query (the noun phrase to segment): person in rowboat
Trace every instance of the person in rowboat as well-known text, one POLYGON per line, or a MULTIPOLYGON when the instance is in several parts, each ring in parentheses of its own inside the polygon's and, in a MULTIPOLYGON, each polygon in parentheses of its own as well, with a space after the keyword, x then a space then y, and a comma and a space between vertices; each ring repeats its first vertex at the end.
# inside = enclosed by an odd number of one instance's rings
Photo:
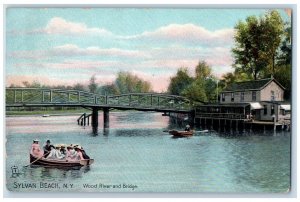
POLYGON ((30 152, 32 156, 33 155, 34 157, 38 157, 39 158, 43 156, 43 154, 44 154, 42 149, 41 149, 39 144, 39 140, 35 139, 34 141, 33 139, 33 145, 32 143, 30 152))
POLYGON ((65 146, 66 145, 62 144, 60 149, 60 153, 65 156, 66 156, 67 152, 66 148, 65 150, 65 146))
POLYGON ((77 151, 76 158, 74 159, 79 160, 84 160, 82 153, 80 147, 79 149, 80 146, 75 145, 74 150, 75 148, 76 153, 77 151))
POLYGON ((54 146, 52 145, 48 146, 50 147, 50 153, 47 155, 46 159, 56 159, 56 151, 54 146))
POLYGON ((66 156, 66 160, 69 161, 75 161, 76 159, 77 153, 74 149, 73 146, 69 145, 71 146, 67 146, 66 156))
POLYGON ((186 125, 185 131, 188 131, 186 132, 190 131, 190 125, 186 125))
POLYGON ((62 154, 60 150, 61 150, 61 146, 60 145, 56 145, 55 148, 55 152, 56 152, 55 156, 57 160, 63 160, 65 156, 66 155, 62 154))
POLYGON ((44 154, 45 154, 44 157, 46 158, 49 154, 51 150, 50 145, 51 147, 50 142, 51 144, 50 140, 47 140, 45 145, 43 146, 44 154))
POLYGON ((77 155, 76 159, 79 160, 90 159, 90 157, 86 154, 84 150, 81 146, 77 146, 76 148, 75 146, 76 153, 77 151, 77 155))
POLYGON ((90 159, 90 157, 88 156, 83 148, 84 147, 81 147, 81 151, 84 159, 90 159))

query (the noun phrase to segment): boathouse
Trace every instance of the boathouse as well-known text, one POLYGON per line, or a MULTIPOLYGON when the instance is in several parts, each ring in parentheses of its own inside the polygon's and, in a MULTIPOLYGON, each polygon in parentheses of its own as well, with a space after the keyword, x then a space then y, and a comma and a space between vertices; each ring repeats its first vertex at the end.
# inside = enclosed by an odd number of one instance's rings
POLYGON ((286 124, 290 119, 290 104, 284 101, 284 92, 285 88, 274 78, 267 78, 258 80, 239 82, 233 83, 227 86, 220 94, 218 103, 210 103, 201 105, 196 107, 195 116, 197 122, 197 119, 206 121, 208 119, 211 121, 217 120, 232 121, 253 122, 263 124, 263 123, 278 124, 286 124))

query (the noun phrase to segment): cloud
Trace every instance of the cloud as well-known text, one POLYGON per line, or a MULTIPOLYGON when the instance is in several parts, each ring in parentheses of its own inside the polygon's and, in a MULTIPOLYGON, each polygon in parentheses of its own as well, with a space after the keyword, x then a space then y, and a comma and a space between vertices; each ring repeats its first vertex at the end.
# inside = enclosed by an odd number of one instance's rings
POLYGON ((71 44, 66 44, 66 45, 55 47, 52 51, 53 55, 63 55, 67 56, 68 55, 87 56, 107 56, 126 57, 134 57, 132 58, 139 57, 148 57, 148 55, 141 51, 133 50, 127 50, 115 48, 103 49, 99 47, 87 47, 86 49, 80 48, 78 46, 71 44))
MULTIPOLYGON (((88 36, 92 35, 101 37, 105 36, 120 40, 131 40, 135 41, 148 43, 149 42, 156 44, 166 43, 177 44, 201 45, 210 46, 228 46, 233 43, 234 29, 229 28, 212 31, 210 31, 203 27, 198 25, 192 24, 170 24, 166 26, 160 27, 155 30, 151 31, 146 31, 140 34, 124 36, 115 34, 108 30, 104 28, 90 27, 83 23, 73 22, 67 20, 60 17, 53 17, 44 28, 29 31, 25 31, 26 34, 38 34, 61 35, 88 36)), ((16 35, 24 34, 22 31, 13 30, 7 32, 11 34, 16 35)))
MULTIPOLYGON (((94 27, 90 28, 85 25, 87 24, 68 21, 60 17, 53 17, 44 28, 32 30, 30 31, 25 31, 25 34, 39 34, 60 35, 73 35, 77 36, 86 35, 107 36, 112 36, 113 34, 109 31, 103 28, 98 28, 94 27)), ((13 35, 19 34, 15 31, 11 31, 8 33, 15 34, 13 35)), ((24 32, 20 32, 23 33, 24 35, 24 32)))
POLYGON ((28 59, 42 59, 52 57, 76 57, 81 56, 79 57, 86 56, 101 56, 125 58, 146 58, 150 57, 149 55, 142 51, 134 50, 127 50, 116 48, 110 48, 106 49, 98 47, 93 47, 81 48, 76 45, 72 44, 66 44, 61 46, 57 46, 48 50, 39 50, 19 51, 15 51, 8 53, 8 56, 17 59, 17 58, 28 59))
POLYGON ((150 40, 156 42, 186 43, 190 44, 194 44, 210 46, 220 46, 218 45, 226 46, 231 45, 233 40, 234 29, 223 29, 214 31, 210 31, 200 26, 192 24, 170 24, 159 28, 153 31, 147 31, 142 33, 138 35, 128 36, 122 37, 125 39, 129 39, 150 40))

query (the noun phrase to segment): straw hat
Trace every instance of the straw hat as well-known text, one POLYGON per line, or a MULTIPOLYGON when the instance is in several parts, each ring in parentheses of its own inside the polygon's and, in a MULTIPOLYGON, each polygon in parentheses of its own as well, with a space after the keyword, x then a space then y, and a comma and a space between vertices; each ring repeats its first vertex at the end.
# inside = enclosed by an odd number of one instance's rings
POLYGON ((39 140, 38 139, 34 139, 33 142, 39 142, 39 140))

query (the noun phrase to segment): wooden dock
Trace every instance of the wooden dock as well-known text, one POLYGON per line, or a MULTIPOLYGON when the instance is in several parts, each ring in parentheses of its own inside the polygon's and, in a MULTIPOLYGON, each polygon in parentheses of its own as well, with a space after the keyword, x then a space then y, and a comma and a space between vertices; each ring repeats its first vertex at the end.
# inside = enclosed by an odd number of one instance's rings
POLYGON ((239 130, 241 127, 241 129, 245 129, 247 127, 251 129, 254 128, 260 127, 264 130, 271 127, 274 129, 272 130, 283 129, 290 130, 290 120, 280 120, 275 122, 273 121, 267 121, 253 120, 243 114, 237 113, 197 113, 195 114, 194 123, 197 125, 207 127, 212 127, 216 126, 218 128, 226 128, 239 130))

